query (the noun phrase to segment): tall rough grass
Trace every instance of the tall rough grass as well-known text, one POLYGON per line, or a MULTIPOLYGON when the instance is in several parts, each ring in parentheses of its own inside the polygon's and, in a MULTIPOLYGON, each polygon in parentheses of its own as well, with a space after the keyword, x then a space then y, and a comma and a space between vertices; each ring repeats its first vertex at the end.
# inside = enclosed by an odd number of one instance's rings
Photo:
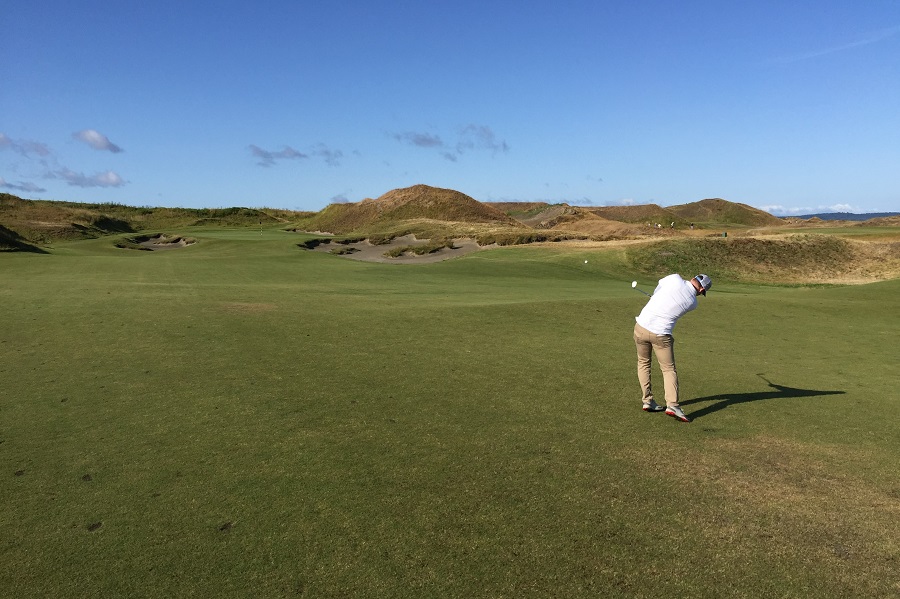
POLYGON ((677 272, 684 274, 694 274, 701 272, 735 281, 762 282, 769 280, 788 280, 801 277, 807 279, 840 274, 854 258, 852 246, 848 241, 833 236, 813 235, 796 235, 785 239, 715 238, 669 240, 644 246, 630 248, 627 252, 628 259, 637 271, 656 276, 677 272))

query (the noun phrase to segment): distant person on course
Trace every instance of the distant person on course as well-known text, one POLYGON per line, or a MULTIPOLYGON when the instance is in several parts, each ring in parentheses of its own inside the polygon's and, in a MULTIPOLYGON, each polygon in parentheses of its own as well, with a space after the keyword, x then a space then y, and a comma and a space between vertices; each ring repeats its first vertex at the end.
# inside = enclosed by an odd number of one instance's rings
POLYGON ((674 354, 674 339, 672 331, 678 319, 686 313, 696 308, 698 304, 697 295, 705 295, 713 283, 708 275, 700 274, 686 282, 679 274, 672 274, 661 279, 648 302, 635 320, 634 336, 637 352, 637 372, 642 391, 643 410, 649 412, 665 411, 665 413, 683 422, 690 422, 690 418, 683 412, 679 405, 679 389, 674 354), (651 388, 651 351, 655 353, 663 375, 666 407, 656 405, 651 388))

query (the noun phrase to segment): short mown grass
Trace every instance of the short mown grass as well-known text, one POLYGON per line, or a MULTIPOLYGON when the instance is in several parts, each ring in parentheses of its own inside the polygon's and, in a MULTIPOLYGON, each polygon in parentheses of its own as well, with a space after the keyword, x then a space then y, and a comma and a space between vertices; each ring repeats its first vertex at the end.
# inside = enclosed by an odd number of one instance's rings
POLYGON ((689 425, 640 411, 630 328, 645 299, 630 288, 632 278, 651 289, 656 279, 631 267, 624 250, 512 247, 485 251, 438 264, 403 266, 364 263, 298 249, 299 236, 277 230, 180 230, 198 243, 170 252, 123 252, 109 238, 55 245, 50 255, 0 255, 0 589, 9 597, 141 596, 146 597, 894 597, 900 590, 896 425, 890 416, 900 405, 890 390, 900 374, 894 355, 900 280, 854 287, 776 288, 719 279, 710 294, 675 329, 685 409, 699 417, 689 425))

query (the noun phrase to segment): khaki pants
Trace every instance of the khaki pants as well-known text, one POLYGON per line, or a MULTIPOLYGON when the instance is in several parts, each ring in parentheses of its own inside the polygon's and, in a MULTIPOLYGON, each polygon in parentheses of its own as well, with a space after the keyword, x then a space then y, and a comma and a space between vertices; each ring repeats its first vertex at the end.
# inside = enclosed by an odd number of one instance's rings
POLYGON ((642 402, 647 403, 654 399, 651 387, 651 350, 656 355, 663 377, 666 405, 674 408, 679 405, 679 389, 674 354, 674 339, 672 335, 656 335, 636 323, 634 330, 634 339, 637 351, 637 369, 638 377, 642 390, 642 402))

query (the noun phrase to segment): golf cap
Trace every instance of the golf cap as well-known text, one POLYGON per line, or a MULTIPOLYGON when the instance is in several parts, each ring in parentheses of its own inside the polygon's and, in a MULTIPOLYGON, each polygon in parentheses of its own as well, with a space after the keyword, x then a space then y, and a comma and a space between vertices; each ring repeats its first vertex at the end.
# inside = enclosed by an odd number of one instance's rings
POLYGON ((711 288, 712 283, 711 279, 708 275, 704 274, 698 274, 695 278, 701 286, 702 288, 701 294, 705 296, 707 291, 711 288))

